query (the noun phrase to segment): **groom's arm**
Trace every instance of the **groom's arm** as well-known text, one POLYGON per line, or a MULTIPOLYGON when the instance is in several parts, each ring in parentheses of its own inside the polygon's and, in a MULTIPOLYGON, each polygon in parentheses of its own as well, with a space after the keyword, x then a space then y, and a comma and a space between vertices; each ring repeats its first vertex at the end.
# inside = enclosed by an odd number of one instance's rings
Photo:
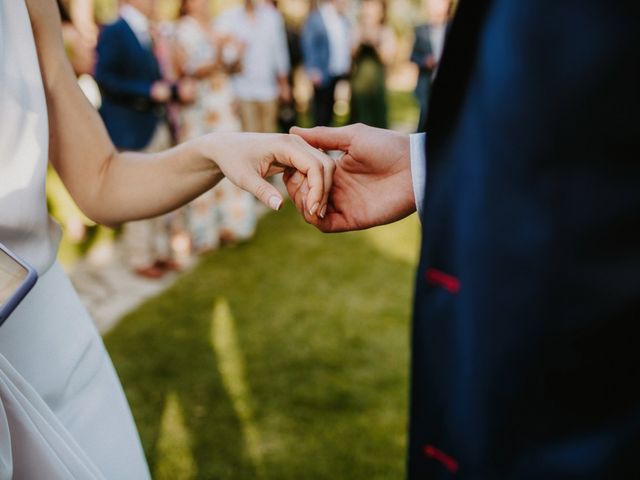
MULTIPOLYGON (((416 211, 416 205, 422 205, 426 175, 426 166, 424 150, 425 135, 411 136, 359 124, 340 128, 321 127, 310 129, 293 128, 292 133, 299 135, 311 145, 324 150, 340 150, 346 153, 337 161, 328 210, 318 217, 305 216, 306 220, 325 232, 336 232, 363 229, 396 221, 416 211)), ((285 176, 288 191, 300 211, 304 213, 307 188, 301 175, 293 174, 285 176)))

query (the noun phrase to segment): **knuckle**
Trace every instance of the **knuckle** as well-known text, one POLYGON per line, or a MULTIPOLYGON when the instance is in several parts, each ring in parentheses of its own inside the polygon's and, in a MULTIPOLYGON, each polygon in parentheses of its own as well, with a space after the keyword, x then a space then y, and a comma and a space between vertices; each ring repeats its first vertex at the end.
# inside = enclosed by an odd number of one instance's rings
POLYGON ((331 127, 321 126, 319 127, 315 127, 314 129, 314 133, 316 137, 317 138, 321 138, 326 136, 330 134, 331 132, 331 127))
POLYGON ((299 136, 291 134, 286 134, 285 137, 286 144, 290 146, 294 146, 298 145, 301 140, 299 136))
POLYGON ((353 125, 353 129, 354 133, 359 133, 368 127, 366 125, 360 122, 353 125))
POLYGON ((250 175, 246 172, 240 172, 236 177, 236 182, 241 188, 245 188, 249 185, 250 181, 250 175))

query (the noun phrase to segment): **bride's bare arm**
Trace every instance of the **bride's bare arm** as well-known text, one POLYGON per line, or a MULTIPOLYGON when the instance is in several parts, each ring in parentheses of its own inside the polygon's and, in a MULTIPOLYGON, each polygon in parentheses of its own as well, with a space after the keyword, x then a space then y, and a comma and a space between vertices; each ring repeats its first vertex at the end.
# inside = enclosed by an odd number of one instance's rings
POLYGON ((78 86, 63 47, 59 15, 55 0, 27 0, 42 74, 48 109, 50 134, 50 161, 80 208, 92 219, 102 224, 115 225, 126 221, 158 215, 177 208, 213 186, 225 175, 233 182, 257 196, 262 201, 276 210, 282 202, 280 193, 263 178, 287 167, 296 168, 307 176, 311 187, 309 210, 316 215, 327 202, 334 166, 331 160, 295 136, 230 133, 213 133, 158 154, 120 153, 114 147, 98 114, 85 98, 78 86))

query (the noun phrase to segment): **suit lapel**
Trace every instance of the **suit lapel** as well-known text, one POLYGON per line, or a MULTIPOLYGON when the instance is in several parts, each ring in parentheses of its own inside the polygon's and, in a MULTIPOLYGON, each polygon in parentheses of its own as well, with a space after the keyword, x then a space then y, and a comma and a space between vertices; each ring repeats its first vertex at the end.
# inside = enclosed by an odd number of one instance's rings
POLYGON ((429 134, 429 149, 434 144, 438 143, 450 129, 464 98, 464 94, 474 65, 476 61, 476 52, 484 20, 493 0, 461 0, 458 10, 447 35, 447 39, 437 75, 433 85, 432 98, 430 103, 427 121, 427 130, 429 134))
POLYGON ((329 43, 329 35, 328 28, 325 22, 325 20, 320 10, 318 8, 317 12, 318 16, 318 27, 320 31, 322 34, 323 38, 326 38, 327 42, 328 45, 329 43))
POLYGON ((153 51, 152 45, 146 46, 142 44, 133 30, 126 20, 121 19, 124 25, 129 37, 128 43, 135 45, 135 47, 139 51, 133 54, 139 58, 143 57, 145 58, 149 68, 153 70, 156 75, 160 78, 160 70, 158 62, 153 51))

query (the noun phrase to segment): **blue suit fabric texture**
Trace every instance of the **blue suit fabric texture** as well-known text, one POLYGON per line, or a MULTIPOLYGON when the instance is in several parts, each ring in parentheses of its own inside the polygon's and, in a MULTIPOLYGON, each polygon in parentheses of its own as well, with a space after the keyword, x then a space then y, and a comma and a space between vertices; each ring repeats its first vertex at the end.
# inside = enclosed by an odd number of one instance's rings
POLYGON ((115 146, 121 150, 142 150, 149 144, 160 120, 164 118, 164 108, 152 100, 150 94, 153 83, 162 79, 158 62, 151 47, 142 45, 126 21, 120 18, 116 22, 105 27, 100 34, 97 47, 96 79, 102 95, 102 103, 100 113, 115 146))
POLYGON ((520 480, 640 480, 640 390, 637 385, 640 362, 640 113, 640 3, 631 1, 577 0, 461 0, 433 88, 427 127, 428 174, 424 210, 422 255, 417 277, 413 330, 408 479, 520 480))
POLYGON ((303 28, 301 38, 301 44, 305 68, 308 70, 315 70, 321 73, 322 79, 321 86, 326 87, 332 82, 333 76, 330 70, 330 63, 331 53, 329 36, 323 19, 320 11, 316 9, 309 16, 303 28))

